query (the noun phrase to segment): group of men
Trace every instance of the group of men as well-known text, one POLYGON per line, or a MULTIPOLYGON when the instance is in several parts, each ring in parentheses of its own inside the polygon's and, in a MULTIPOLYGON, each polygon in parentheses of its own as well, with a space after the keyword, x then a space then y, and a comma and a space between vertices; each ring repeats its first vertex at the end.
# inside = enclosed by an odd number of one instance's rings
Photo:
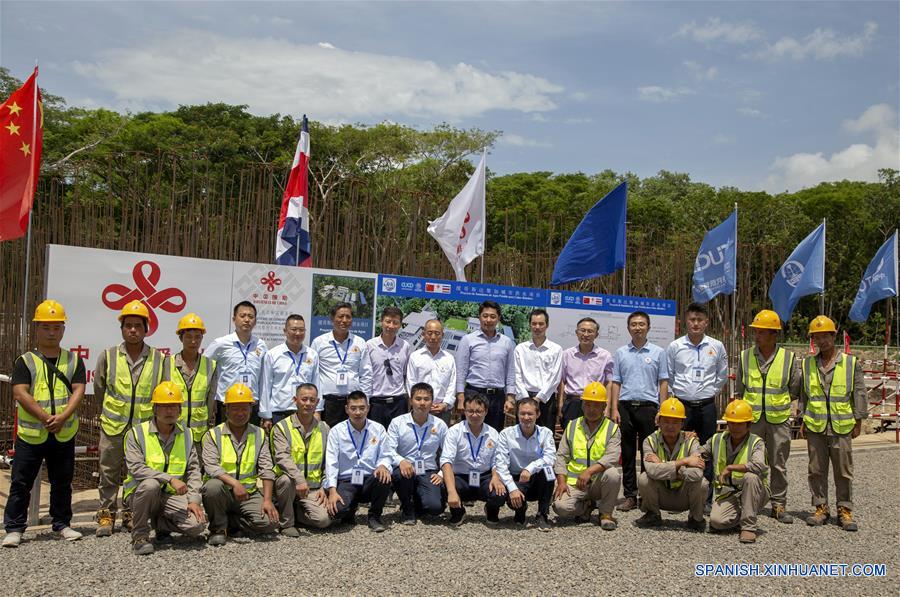
MULTIPOLYGON (((755 345, 739 355, 736 396, 723 413, 728 429, 717 433, 716 397, 728 379, 725 346, 705 334, 709 321, 704 305, 690 304, 685 317, 687 332, 664 349, 649 342, 650 316, 638 310, 626 318, 631 341, 613 354, 596 345, 599 327, 591 317, 576 324, 577 345, 565 350, 547 338, 549 313, 537 308, 530 315, 531 340, 518 344, 500 331, 501 307, 490 300, 479 305, 480 328, 464 337, 454 355, 443 349, 443 325, 435 318, 423 327, 423 346, 415 351, 398 335, 403 313, 392 305, 381 310, 381 334, 367 341, 352 332, 352 306, 341 302, 331 310, 332 330, 305 344, 305 320, 297 314, 286 318, 284 343, 271 349, 253 334, 257 309, 245 300, 233 308, 234 333, 215 340, 201 353, 205 324, 196 313, 185 314, 176 328, 183 350, 167 357, 145 343, 150 314, 143 303, 133 300, 118 314, 123 342, 100 355, 94 376, 95 398, 101 402, 98 538, 113 534, 116 517, 131 534, 135 554, 153 554, 155 543, 169 541, 172 532, 193 536, 206 535, 209 545, 223 545, 229 536, 277 532, 295 538, 299 527, 323 528, 336 523, 354 524, 358 505, 368 504, 368 527, 383 532, 382 511, 392 491, 399 497, 401 525, 449 511, 449 524, 463 524, 467 504, 483 500, 486 523, 495 525, 504 504, 514 511, 514 524, 526 527, 527 502, 538 502, 531 526, 549 532, 551 506, 559 520, 588 521, 596 508, 601 529, 615 530, 614 510, 643 509, 640 526, 659 526, 662 511, 687 511, 690 530, 720 529, 740 528, 740 541, 755 542, 758 514, 770 500, 775 520, 793 522, 785 509, 792 400, 798 400, 809 449, 809 482, 815 511, 805 520, 812 526, 828 521, 828 462, 834 467, 839 525, 856 531, 851 498, 852 468, 851 442, 866 415, 865 389, 858 360, 835 349, 836 326, 827 316, 816 317, 809 330, 819 354, 800 360, 776 343, 781 323, 773 311, 762 311, 754 318, 755 345), (555 437, 557 418, 563 430, 558 446, 555 437), (450 427, 454 410, 463 418, 450 427)), ((24 531, 31 486, 45 460, 50 480, 52 529, 69 541, 82 536, 70 527, 75 434, 87 376, 79 356, 61 348, 66 318, 61 304, 48 299, 37 307, 34 318, 36 347, 16 360, 12 384, 18 407, 18 434, 2 546, 17 547, 24 531)))

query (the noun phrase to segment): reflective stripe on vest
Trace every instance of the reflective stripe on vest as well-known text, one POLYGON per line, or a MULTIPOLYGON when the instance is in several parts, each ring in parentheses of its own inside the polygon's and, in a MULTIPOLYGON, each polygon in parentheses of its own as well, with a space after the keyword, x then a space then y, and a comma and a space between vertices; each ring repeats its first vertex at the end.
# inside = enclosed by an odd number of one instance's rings
POLYGON ((240 455, 237 454, 231 435, 222 433, 227 423, 223 423, 210 430, 211 437, 219 451, 219 463, 226 473, 241 483, 249 493, 257 492, 257 481, 258 477, 257 466, 259 455, 264 445, 262 429, 253 425, 248 425, 244 447, 240 455), (225 442, 223 438, 228 438, 225 442))
POLYGON ((181 410, 179 422, 190 427, 194 442, 201 442, 203 436, 209 427, 209 412, 207 400, 207 394, 209 387, 209 381, 213 375, 216 367, 215 362, 207 357, 200 356, 196 373, 189 388, 182 373, 175 365, 175 357, 166 357, 163 366, 168 368, 169 379, 177 385, 182 391, 185 401, 181 410))
MULTIPOLYGON (((670 460, 667 455, 665 441, 658 429, 648 437, 651 449, 657 456, 661 462, 669 462, 670 460)), ((689 451, 688 449, 694 440, 693 436, 685 441, 682 441, 678 451, 671 461, 681 460, 689 451)), ((664 481, 665 486, 671 490, 678 490, 683 486, 684 480, 680 479, 677 480, 668 480, 664 481)))
MULTIPOLYGON (((150 432, 150 420, 132 428, 132 432, 145 458, 145 464, 153 470, 167 473, 182 480, 185 480, 189 455, 192 448, 193 438, 180 425, 176 425, 174 432, 176 436, 169 453, 166 453, 160 441, 157 433, 150 432)), ((138 483, 129 472, 123 484, 124 490, 123 498, 127 498, 136 490, 138 483)), ((163 488, 168 494, 176 495, 175 491, 168 482, 163 488)))
POLYGON ((161 382, 162 372, 162 355, 151 346, 142 367, 136 387, 132 383, 131 373, 125 354, 117 348, 106 349, 107 367, 107 383, 100 418, 103 431, 108 435, 116 435, 122 433, 135 423, 141 423, 151 419, 153 415, 152 406, 150 402, 153 389, 161 382))
POLYGON ((764 409, 767 422, 774 424, 780 424, 787 420, 790 414, 790 405, 791 399, 789 389, 790 376, 794 357, 793 353, 779 347, 765 375, 762 374, 753 348, 747 349, 741 352, 742 380, 745 388, 743 398, 751 405, 753 412, 753 423, 758 422, 764 409))
MULTIPOLYGON (((720 500, 730 496, 735 496, 741 492, 744 473, 740 472, 731 472, 731 485, 722 485, 718 479, 722 472, 728 464, 746 465, 749 455, 758 443, 763 442, 761 438, 751 433, 748 434, 737 453, 733 461, 728 462, 727 455, 730 444, 730 435, 728 431, 723 431, 713 436, 712 441, 713 469, 714 485, 716 492, 716 499, 720 500)), ((768 488, 767 469, 765 467, 761 476, 764 484, 768 488)))
POLYGON ((818 433, 824 432, 830 420, 834 433, 842 435, 850 433, 856 425, 850 398, 854 388, 855 376, 855 356, 842 354, 833 371, 832 382, 828 393, 824 392, 824 387, 817 364, 815 355, 805 358, 803 362, 803 375, 807 400, 806 410, 804 414, 804 425, 808 430, 818 433))
MULTIPOLYGON (((291 422, 292 417, 288 417, 278 422, 272 429, 270 433, 274 433, 276 427, 280 429, 287 441, 292 460, 298 467, 302 465, 303 474, 310 488, 316 489, 320 486, 323 475, 323 469, 324 451, 321 428, 317 424, 312 432, 308 447, 304 440, 303 435, 291 422)), ((270 434, 270 446, 274 462, 275 460, 275 448, 270 434)), ((281 476, 284 472, 275 464, 274 469, 277 476, 281 476)))
MULTIPOLYGON (((53 385, 51 390, 48 378, 48 368, 41 358, 31 351, 20 356, 31 374, 31 384, 29 392, 41 409, 52 415, 62 414, 68 404, 69 397, 68 390, 56 375, 52 375, 53 385)), ((27 443, 36 445, 44 443, 48 439, 49 433, 41 422, 19 404, 17 404, 17 436, 27 443)), ((78 356, 66 350, 61 350, 55 367, 64 373, 71 384, 78 362, 78 356)), ((66 421, 60 431, 54 435, 58 441, 63 442, 71 440, 77 432, 79 425, 77 414, 73 414, 66 421)))
POLYGON ((605 418, 592 437, 593 442, 588 450, 588 438, 582 425, 583 417, 579 417, 568 424, 566 432, 571 455, 567 465, 567 484, 574 486, 580 474, 602 458, 605 453, 607 443, 619 427, 609 419, 605 418))

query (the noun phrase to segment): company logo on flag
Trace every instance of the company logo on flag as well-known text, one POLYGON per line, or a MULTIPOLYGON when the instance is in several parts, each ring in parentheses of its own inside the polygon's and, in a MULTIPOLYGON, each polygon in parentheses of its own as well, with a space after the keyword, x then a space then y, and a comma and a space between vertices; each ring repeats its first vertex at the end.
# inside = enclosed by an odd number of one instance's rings
POLYGON ((451 290, 451 286, 448 284, 434 283, 430 282, 426 282, 425 287, 425 292, 435 293, 450 294, 451 290))
POLYGON ((872 306, 875 302, 898 294, 898 259, 897 255, 898 247, 898 234, 896 230, 876 253, 865 272, 862 279, 855 299, 849 313, 850 320, 862 322, 867 320, 872 306))
POLYGON ((582 304, 588 305, 603 306, 603 297, 599 297, 583 296, 582 299, 582 304))
POLYGON ((284 191, 275 248, 275 262, 280 265, 312 266, 309 213, 308 208, 308 163, 310 151, 310 140, 308 130, 308 120, 305 114, 302 121, 301 132, 287 184, 284 191))
POLYGON ((798 301, 804 296, 823 292, 825 287, 824 272, 825 246, 825 224, 823 223, 805 238, 794 250, 777 272, 769 289, 769 296, 782 322, 788 322, 798 301))
POLYGON ((735 290, 736 240, 737 236, 737 210, 719 225, 707 232, 702 243, 695 261, 692 290, 693 299, 697 302, 707 302, 719 294, 731 295, 735 290))

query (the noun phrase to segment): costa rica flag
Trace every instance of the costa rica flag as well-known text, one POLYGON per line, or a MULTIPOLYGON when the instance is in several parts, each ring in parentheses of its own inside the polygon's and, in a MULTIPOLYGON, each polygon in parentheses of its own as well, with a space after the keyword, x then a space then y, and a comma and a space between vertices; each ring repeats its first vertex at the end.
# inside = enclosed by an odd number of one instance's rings
POLYGON ((301 132, 288 181, 283 197, 275 249, 275 262, 280 265, 292 265, 304 267, 312 267, 308 199, 308 166, 310 150, 310 142, 307 116, 303 115, 301 132))

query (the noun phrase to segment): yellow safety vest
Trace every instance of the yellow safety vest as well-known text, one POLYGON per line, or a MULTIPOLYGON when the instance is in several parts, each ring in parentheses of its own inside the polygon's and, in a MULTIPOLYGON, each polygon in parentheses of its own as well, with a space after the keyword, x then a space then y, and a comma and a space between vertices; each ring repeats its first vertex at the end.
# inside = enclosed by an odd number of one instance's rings
POLYGON ((153 390, 160 383, 162 375, 162 358, 159 352, 151 347, 142 367, 137 384, 133 386, 131 374, 125 354, 117 347, 106 349, 107 367, 107 383, 100 418, 102 430, 108 435, 117 435, 124 432, 136 422, 141 423, 151 419, 153 415, 152 405, 150 402, 153 390))
POLYGON ((842 354, 833 371, 832 381, 828 394, 824 390, 815 355, 805 358, 803 362, 803 375, 807 399, 806 411, 803 418, 806 429, 818 433, 824 432, 830 420, 834 433, 841 435, 850 433, 855 425, 851 396, 854 390, 855 376, 855 356, 842 354))
MULTIPOLYGON (((30 394, 43 410, 52 415, 61 414, 68 405, 69 395, 67 388, 56 375, 52 375, 53 385, 51 389, 48 377, 49 369, 38 354, 29 351, 20 357, 30 372, 31 378, 30 394)), ((44 443, 48 438, 48 432, 42 423, 19 404, 17 408, 17 437, 30 444, 36 445, 44 443)), ((77 367, 79 357, 70 351, 61 350, 55 367, 65 374, 70 383, 77 367)), ((60 443, 68 441, 76 435, 79 425, 77 414, 68 418, 59 432, 53 435, 60 443)))
POLYGON ((589 440, 582 425, 583 416, 568 423, 566 431, 568 441, 571 452, 571 456, 567 464, 567 484, 574 486, 580 474, 602 458, 605 453, 607 443, 619 426, 606 417, 592 436, 593 441, 589 451, 588 446, 589 440))
POLYGON ((791 399, 789 389, 790 376, 794 361, 794 354, 778 346, 774 357, 765 375, 761 373, 754 348, 746 349, 741 353, 742 379, 745 388, 743 398, 751 405, 753 412, 753 423, 758 422, 763 412, 765 412, 766 421, 772 424, 780 424, 787 420, 790 414, 790 405, 791 399))
MULTIPOLYGON (((763 442, 761 438, 752 433, 748 434, 731 463, 727 461, 728 448, 730 444, 730 434, 727 430, 714 435, 712 439, 712 453, 714 457, 713 465, 714 485, 716 492, 716 499, 720 500, 740 493, 742 489, 742 484, 744 473, 740 472, 732 472, 730 476, 732 481, 731 485, 722 486, 717 479, 728 464, 746 465, 749 455, 758 443, 763 442)), ((768 470, 765 468, 761 476, 764 484, 768 488, 768 470)))
MULTIPOLYGON (((288 417, 278 422, 272 429, 270 433, 270 444, 273 460, 275 460, 275 452, 274 443, 271 439, 271 434, 275 432, 275 428, 279 428, 286 438, 293 462, 298 466, 302 466, 304 477, 311 488, 319 488, 323 475, 324 448, 322 439, 323 435, 318 423, 310 435, 310 441, 307 445, 300 430, 295 427, 291 421, 292 417, 288 417)), ((274 468, 276 476, 280 476, 285 473, 275 464, 274 468)))
POLYGON ((264 435, 262 429, 250 423, 245 433, 247 435, 243 450, 239 457, 230 434, 223 434, 226 422, 215 427, 208 432, 211 440, 217 448, 219 453, 219 463, 226 473, 236 479, 251 494, 257 491, 258 469, 257 465, 260 452, 264 446, 264 435))
MULTIPOLYGON (((177 423, 173 432, 176 436, 169 454, 166 454, 160 441, 157 433, 150 432, 151 421, 146 421, 132 428, 132 432, 145 457, 145 464, 154 470, 165 472, 183 481, 186 474, 189 456, 193 441, 191 434, 185 433, 183 428, 177 423)), ((138 483, 129 472, 124 482, 124 492, 123 497, 127 498, 136 490, 138 483)), ((175 491, 168 482, 163 488, 168 493, 174 495, 175 491)))
POLYGON ((181 372, 175 365, 175 357, 166 357, 163 368, 169 371, 169 380, 179 386, 185 399, 179 419, 180 423, 189 427, 195 442, 201 442, 203 436, 208 429, 209 413, 207 398, 209 382, 213 375, 216 368, 216 363, 207 357, 200 355, 197 370, 189 388, 181 372))
MULTIPOLYGON (((669 460, 666 454, 666 445, 659 429, 648 437, 651 449, 662 462, 668 462, 669 460)), ((694 440, 693 436, 684 441, 683 434, 680 448, 672 460, 679 460, 683 458, 689 453, 689 449, 694 440)), ((671 490, 679 490, 684 484, 683 478, 676 480, 668 480, 664 481, 666 487, 671 490)))

